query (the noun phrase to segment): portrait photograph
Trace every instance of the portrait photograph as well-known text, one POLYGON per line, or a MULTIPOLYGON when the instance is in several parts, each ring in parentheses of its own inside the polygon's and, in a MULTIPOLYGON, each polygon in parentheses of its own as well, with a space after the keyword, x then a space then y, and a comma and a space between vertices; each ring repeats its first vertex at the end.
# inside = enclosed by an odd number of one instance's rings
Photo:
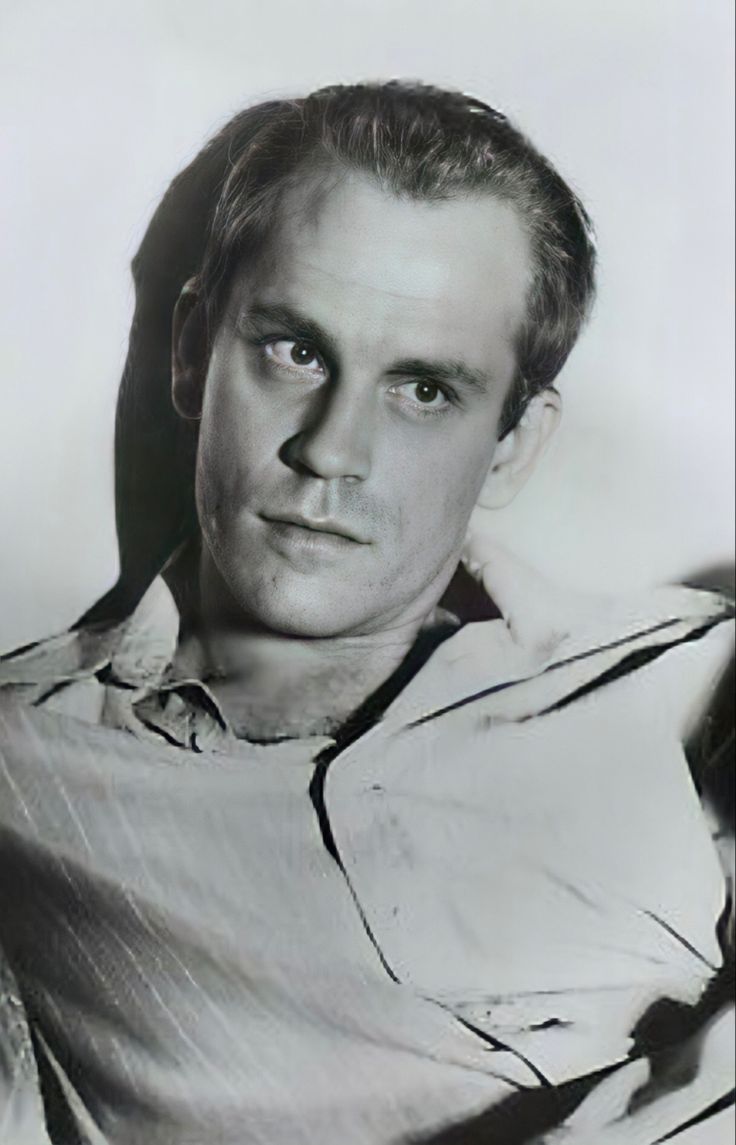
POLYGON ((734 951, 734 12, 727 0, 270 0, 63 0, 4 0, 0 4, 3 176, 0 636, 0 1145, 728 1145, 736 1129, 734 951))

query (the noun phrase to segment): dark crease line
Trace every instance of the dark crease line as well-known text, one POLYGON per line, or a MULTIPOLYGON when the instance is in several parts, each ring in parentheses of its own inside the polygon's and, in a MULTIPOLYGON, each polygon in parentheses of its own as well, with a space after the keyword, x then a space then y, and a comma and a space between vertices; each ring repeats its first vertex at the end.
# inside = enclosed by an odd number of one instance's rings
POLYGON ((4 663, 9 662, 40 646, 44 641, 40 639, 30 642, 4 653, 0 654, 0 663, 4 663))
MULTIPOLYGON (((683 622, 676 618, 658 624, 650 628, 634 634, 555 662, 547 667, 541 672, 490 686, 416 719, 407 724, 406 728, 413 728, 477 701, 518 685, 522 685, 538 679, 560 669, 651 635, 683 622)), ((724 616, 718 616, 680 639, 656 647, 665 651, 679 644, 698 637, 723 620, 724 616)), ((538 714, 544 714, 555 709, 555 705, 538 714)))
POLYGON ((94 674, 101 683, 123 690, 134 691, 138 690, 138 685, 126 681, 117 676, 112 669, 111 663, 107 663, 101 668, 97 670, 94 674))
POLYGON ((716 973, 719 968, 710 962, 682 935, 672 926, 654 912, 646 908, 642 908, 643 913, 657 923, 672 937, 678 942, 712 972, 716 973))
POLYGON ((574 1022, 554 1017, 540 1022, 532 1023, 529 1027, 529 1031, 543 1031, 549 1029, 571 1028, 574 1022))
POLYGON ((338 850, 327 811, 325 799, 325 782, 327 769, 334 756, 331 744, 327 749, 319 754, 315 762, 315 768, 309 786, 309 795, 317 816, 323 842, 328 852, 342 869, 343 865, 338 850))
POLYGON ((559 711, 601 687, 605 686, 649 664, 671 649, 686 643, 692 642, 704 635, 713 627, 713 623, 709 623, 679 639, 655 646, 637 650, 631 653, 612 667, 534 715, 525 717, 520 722, 559 711))
POLYGON ((503 1042, 479 1028, 460 1016, 454 1015, 457 1021, 477 1037, 491 1045, 494 1050, 510 1053, 523 1063, 534 1075, 544 1088, 554 1088, 553 1084, 539 1068, 517 1049, 503 1042))
POLYGON ((716 935, 723 957, 727 962, 731 949, 731 945, 729 937, 729 927, 734 909, 733 895, 729 887, 726 893, 724 906, 718 921, 716 929, 716 935))
POLYGON ((52 1126, 54 1139, 67 1145, 85 1145, 75 1122, 76 1120, 60 1083, 59 1078, 49 1058, 45 1043, 39 1036, 34 1023, 29 1022, 30 1039, 38 1075, 38 1088, 40 1092, 45 1122, 50 1131, 52 1126))
POLYGON ((34 700, 31 706, 37 707, 44 703, 50 698, 66 689, 74 681, 67 679, 56 682, 45 690, 43 693, 34 700))
POLYGON ((138 717, 142 724, 149 730, 155 733, 161 737, 171 745, 181 749, 187 746, 181 741, 176 739, 171 733, 149 721, 139 716, 138 717))
POLYGON ((309 795, 316 813, 322 839, 326 849, 339 867, 352 897, 365 931, 385 971, 392 981, 399 984, 400 980, 392 968, 378 942, 357 895, 339 852, 327 810, 325 798, 325 781, 329 766, 340 750, 335 745, 330 745, 317 756, 315 768, 309 786, 309 795))
POLYGON ((629 635, 624 636, 604 644, 567 657, 553 663, 545 671, 557 669, 588 659, 602 652, 610 651, 639 639, 656 634, 683 622, 682 618, 671 618, 629 635))
POLYGON ((394 983, 401 984, 399 978, 392 968, 379 944, 372 928, 366 916, 350 879, 341 861, 340 866, 367 936, 374 948, 381 964, 387 974, 394 983))
POLYGON ((673 1139, 680 1134, 729 1108, 736 1103, 736 1089, 733 1089, 714 1102, 699 1113, 662 1137, 658 1138, 652 1145, 660 1145, 673 1139))
POLYGON ((602 911, 601 906, 581 891, 571 882, 565 879, 546 866, 541 867, 544 872, 551 881, 565 891, 582 904, 600 915, 602 911))
POLYGON ((345 880, 366 933, 385 971, 392 981, 398 984, 400 980, 384 954, 371 927, 339 853, 326 806, 325 789, 328 768, 334 760, 379 721, 388 704, 424 664, 435 649, 454 629, 454 625, 443 624, 421 632, 405 658, 394 673, 356 709, 338 731, 334 741, 317 754, 314 760, 315 768, 309 786, 309 795, 316 813, 323 842, 328 852, 337 864, 345 880))
POLYGON ((568 987, 562 988, 519 991, 497 995, 487 995, 488 1004, 504 1004, 512 1000, 520 998, 553 997, 566 997, 570 995, 577 995, 593 993, 597 994, 601 992, 619 992, 627 990, 629 987, 625 985, 598 985, 594 986, 582 987, 573 989, 568 987))
POLYGON ((217 704, 209 694, 205 686, 197 681, 183 681, 178 683, 167 684, 159 688, 156 693, 159 697, 173 692, 181 696, 190 707, 198 705, 213 719, 223 731, 228 731, 228 726, 217 704), (194 698, 193 702, 191 696, 193 692, 194 698))

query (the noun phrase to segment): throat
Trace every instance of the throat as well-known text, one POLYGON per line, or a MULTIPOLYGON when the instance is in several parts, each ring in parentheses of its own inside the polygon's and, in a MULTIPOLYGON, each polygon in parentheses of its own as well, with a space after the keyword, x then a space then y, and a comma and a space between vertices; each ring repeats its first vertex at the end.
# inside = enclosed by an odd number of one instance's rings
POLYGON ((259 663, 232 675, 217 672, 207 682, 236 736, 258 742, 267 742, 311 736, 332 736, 370 689, 370 682, 356 666, 343 665, 339 672, 326 665, 304 663, 298 651, 291 649, 287 660, 275 656, 266 664, 262 655, 258 657, 259 663))
POLYGON ((233 637, 226 634, 209 634, 205 637, 192 635, 181 642, 175 662, 176 674, 197 677, 207 684, 235 735, 258 743, 313 736, 334 736, 356 710, 393 674, 405 658, 414 634, 391 635, 379 640, 353 639, 346 641, 299 641, 262 633, 233 637))
POLYGON ((226 591, 213 591, 212 569, 204 551, 192 546, 183 553, 176 566, 176 591, 181 619, 179 642, 171 669, 175 678, 200 680, 207 685, 236 737, 262 743, 313 736, 353 735, 380 713, 425 660, 437 643, 457 626, 457 620, 440 608, 414 615, 383 631, 323 638, 301 638, 256 627, 236 607, 226 591))

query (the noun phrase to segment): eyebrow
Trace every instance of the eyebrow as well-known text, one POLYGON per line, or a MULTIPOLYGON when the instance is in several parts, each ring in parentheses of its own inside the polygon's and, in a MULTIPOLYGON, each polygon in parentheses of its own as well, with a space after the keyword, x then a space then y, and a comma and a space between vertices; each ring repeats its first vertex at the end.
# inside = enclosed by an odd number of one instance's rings
POLYGON ((326 357, 334 362, 338 357, 337 347, 335 342, 320 324, 287 305, 281 304, 266 305, 257 303, 244 311, 240 317, 240 325, 268 324, 280 330, 287 331, 297 339, 314 344, 326 357))
MULTIPOLYGON (((297 310, 285 304, 255 304, 244 311, 240 317, 240 325, 270 324, 281 330, 287 331, 296 338, 312 343, 323 353, 328 362, 335 363, 339 357, 336 342, 320 324, 297 310)), ((386 373, 393 377, 408 377, 448 385, 457 384, 476 394, 487 394, 492 379, 483 371, 469 366, 460 359, 435 360, 412 357, 395 362, 386 373)))
POLYGON ((484 371, 473 368, 458 359, 438 360, 428 360, 413 358, 396 362, 387 373, 393 376, 410 377, 447 385, 458 384, 477 394, 486 394, 491 380, 484 371))

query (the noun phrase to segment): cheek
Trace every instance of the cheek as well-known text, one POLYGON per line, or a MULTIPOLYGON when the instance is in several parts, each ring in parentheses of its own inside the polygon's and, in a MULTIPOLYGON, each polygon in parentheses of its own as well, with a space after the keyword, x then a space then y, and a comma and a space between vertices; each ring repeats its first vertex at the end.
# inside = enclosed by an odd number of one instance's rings
POLYGON ((463 545, 470 514, 475 506, 492 459, 493 450, 489 445, 487 436, 483 435, 477 441, 456 443, 454 448, 429 448, 418 456, 405 472, 401 505, 400 535, 405 554, 420 559, 423 566, 440 565, 463 545))
POLYGON ((197 481, 201 499, 206 502, 208 511, 226 512, 228 508, 239 505, 252 486, 258 483, 259 476, 269 459, 277 454, 278 444, 274 436, 278 423, 273 410, 257 386, 252 384, 235 363, 228 361, 209 372, 207 381, 205 402, 200 426, 197 481))
POLYGON ((238 446, 239 438, 235 432, 232 420, 221 423, 219 419, 208 419, 203 415, 198 445, 196 490, 200 521, 203 527, 216 528, 236 500, 242 479, 241 462, 243 454, 238 446))

